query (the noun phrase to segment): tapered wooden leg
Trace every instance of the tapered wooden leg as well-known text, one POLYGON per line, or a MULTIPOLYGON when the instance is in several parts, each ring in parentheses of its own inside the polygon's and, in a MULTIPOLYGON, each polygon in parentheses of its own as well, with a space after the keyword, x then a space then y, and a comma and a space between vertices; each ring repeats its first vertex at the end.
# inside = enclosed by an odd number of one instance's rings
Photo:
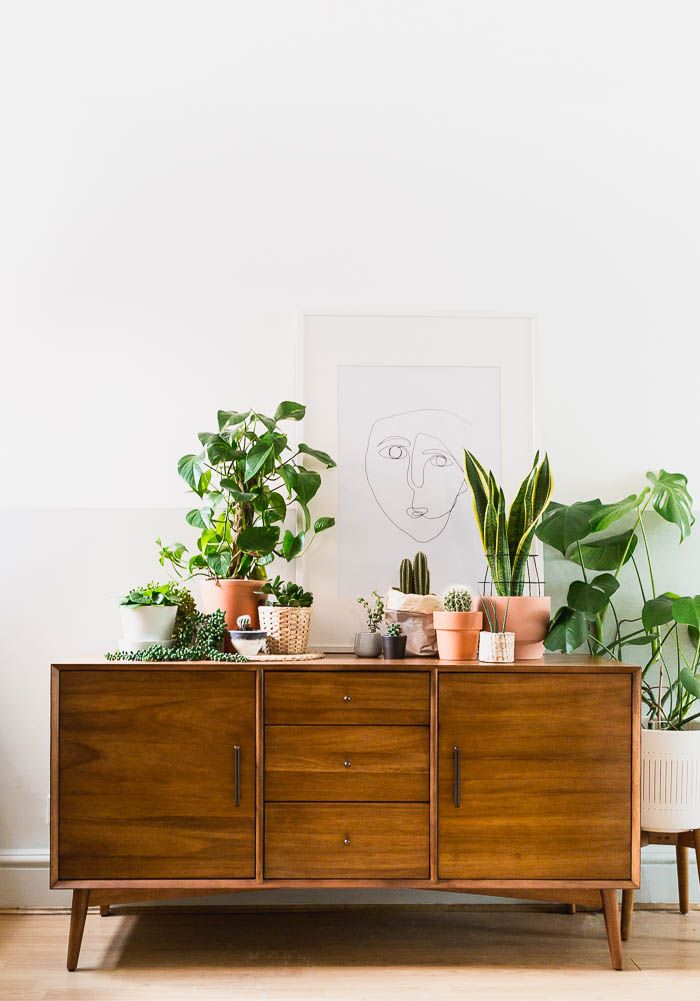
POLYGON ((110 904, 101 904, 100 907, 100 915, 103 917, 110 915, 110 904))
POLYGON ((696 862, 698 870, 698 875, 700 880, 700 828, 693 830, 694 844, 695 844, 696 858, 696 862))
POLYGON ((566 913, 573 915, 577 913, 577 905, 574 903, 569 903, 565 905, 566 913))
POLYGON ((688 869, 688 848, 684 845, 677 843, 675 847, 676 855, 677 877, 678 886, 679 906, 681 914, 687 914, 689 910, 689 892, 688 869))
POLYGON ((619 917, 616 891, 611 889, 602 889, 601 893, 606 931, 612 966, 616 970, 622 970, 622 950, 619 917))
POLYGON ((71 915, 67 956, 67 970, 73 972, 77 967, 90 895, 90 890, 77 889, 73 891, 71 911, 71 915))
POLYGON ((634 907, 634 889, 624 889, 622 895, 621 940, 626 942, 629 938, 634 907))

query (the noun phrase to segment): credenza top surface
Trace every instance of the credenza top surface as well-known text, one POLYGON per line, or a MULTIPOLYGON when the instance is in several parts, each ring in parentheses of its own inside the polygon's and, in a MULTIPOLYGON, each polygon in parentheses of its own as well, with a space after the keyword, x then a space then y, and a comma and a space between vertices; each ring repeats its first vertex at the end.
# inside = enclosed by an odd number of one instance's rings
POLYGON ((582 655, 546 654, 544 658, 535 660, 518 660, 510 664, 493 664, 471 661, 446 661, 431 657, 409 658, 395 660, 379 658, 358 658, 351 654, 326 653, 323 659, 307 661, 299 660, 290 661, 252 660, 242 663, 231 663, 212 661, 152 662, 120 661, 106 661, 99 657, 56 662, 51 666, 63 670, 151 670, 235 670, 302 671, 316 672, 331 670, 377 672, 402 672, 425 671, 437 668, 444 672, 471 673, 588 673, 629 674, 639 672, 639 666, 614 661, 601 657, 582 655))

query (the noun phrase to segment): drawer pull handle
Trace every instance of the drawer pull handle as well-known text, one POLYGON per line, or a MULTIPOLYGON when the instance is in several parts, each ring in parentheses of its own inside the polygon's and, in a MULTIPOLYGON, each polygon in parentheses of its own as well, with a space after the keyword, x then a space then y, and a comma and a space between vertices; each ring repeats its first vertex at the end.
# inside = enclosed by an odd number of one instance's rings
POLYGON ((234 804, 236 807, 240 806, 241 798, 241 749, 240 745, 234 745, 234 804))
POLYGON ((346 693, 343 697, 343 701, 347 703, 349 703, 351 700, 351 696, 347 694, 346 693))
POLYGON ((351 762, 349 759, 345 759, 343 763, 344 767, 347 769, 351 767, 351 762))
POLYGON ((343 843, 345 846, 349 846, 351 842, 349 837, 346 836, 343 841, 343 843))
POLYGON ((453 751, 454 773, 453 799, 454 807, 461 808, 461 754, 459 746, 454 746, 453 751))

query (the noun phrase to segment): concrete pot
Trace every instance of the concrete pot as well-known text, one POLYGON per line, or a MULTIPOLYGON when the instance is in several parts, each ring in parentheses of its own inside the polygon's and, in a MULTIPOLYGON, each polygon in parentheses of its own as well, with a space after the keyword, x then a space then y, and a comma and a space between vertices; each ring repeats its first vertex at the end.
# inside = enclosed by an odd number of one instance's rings
POLYGON ((380 656, 382 652, 382 635, 378 632, 374 633, 368 632, 359 632, 355 634, 354 652, 357 657, 370 658, 375 658, 380 656))
POLYGON ((653 729, 642 729, 641 739, 641 829, 657 832, 672 833, 700 829, 700 730, 693 725, 692 729, 677 731, 653 729))

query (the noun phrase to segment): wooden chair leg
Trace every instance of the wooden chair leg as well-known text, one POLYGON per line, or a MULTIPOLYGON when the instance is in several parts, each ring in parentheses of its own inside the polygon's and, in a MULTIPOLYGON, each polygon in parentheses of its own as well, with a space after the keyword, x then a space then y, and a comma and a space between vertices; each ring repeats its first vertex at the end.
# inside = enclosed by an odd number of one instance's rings
POLYGON ((622 970, 622 950, 619 917, 617 901, 617 892, 613 889, 602 889, 601 894, 606 931, 612 967, 616 970, 622 970))
POLYGON ((624 889, 622 895, 621 937, 622 941, 628 941, 630 932, 634 907, 634 895, 635 891, 632 889, 624 889))
POLYGON ((73 890, 67 957, 67 970, 71 972, 76 969, 78 962, 89 901, 90 891, 81 889, 73 890))
POLYGON ((688 868, 688 848, 684 845, 677 843, 675 847, 676 855, 677 877, 680 914, 687 914, 689 910, 689 891, 688 868))

